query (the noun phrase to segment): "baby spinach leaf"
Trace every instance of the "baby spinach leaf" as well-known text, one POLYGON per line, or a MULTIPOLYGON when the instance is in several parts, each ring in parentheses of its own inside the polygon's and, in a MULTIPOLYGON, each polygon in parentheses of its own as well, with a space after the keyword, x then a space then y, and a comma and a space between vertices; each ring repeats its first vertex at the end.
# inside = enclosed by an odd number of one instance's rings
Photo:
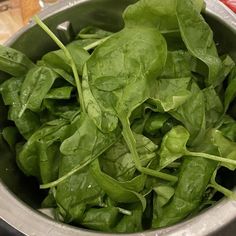
POLYGON ((27 108, 28 109, 29 109, 36 112, 40 110, 41 104, 44 98, 49 91, 52 86, 58 75, 51 70, 50 68, 44 67, 35 67, 28 72, 23 83, 21 87, 20 98, 22 106, 19 116, 20 118, 27 108))
POLYGON ((81 115, 76 126, 75 132, 68 138, 66 137, 61 145, 60 149, 61 153, 71 158, 78 155, 83 158, 79 164, 72 168, 66 174, 55 181, 47 184, 41 185, 41 188, 48 188, 53 187, 63 182, 69 178, 73 175, 82 170, 87 166, 105 151, 114 143, 119 136, 119 130, 114 131, 107 135, 105 135, 99 130, 97 128, 90 118, 85 113, 81 113, 81 115), (89 129, 92 132, 88 132, 89 129), (72 148, 70 150, 70 144, 72 148))
POLYGON ((122 218, 113 230, 118 233, 128 233, 139 232, 143 230, 142 223, 142 208, 140 204, 133 204, 127 209, 131 210, 132 214, 130 215, 124 215, 122 218))
POLYGON ((208 25, 198 11, 194 5, 194 1, 188 0, 177 0, 176 12, 178 23, 182 38, 187 48, 191 54, 198 58, 202 61, 208 66, 209 70, 208 78, 205 82, 207 86, 212 85, 214 86, 217 81, 220 69, 222 65, 219 57, 218 56, 215 44, 213 40, 213 35, 212 31, 208 25))
POLYGON ((232 118, 228 116, 225 116, 224 119, 223 124, 220 128, 219 130, 221 131, 223 135, 232 141, 236 142, 236 121, 232 118))
POLYGON ((229 78, 228 81, 228 85, 225 91, 225 95, 224 102, 225 110, 226 112, 230 104, 236 96, 236 66, 235 66, 231 73, 229 78))
POLYGON ((188 89, 189 84, 190 82, 190 78, 186 77, 188 78, 168 79, 157 79, 153 84, 152 89, 152 93, 151 98, 147 101, 152 104, 156 106, 156 111, 161 112, 167 112, 171 110, 174 110, 179 107, 183 104, 190 98, 191 94, 191 93, 188 89))
POLYGON ((99 39, 107 37, 113 34, 112 33, 112 32, 107 31, 97 27, 91 26, 87 26, 89 27, 86 27, 82 29, 81 30, 78 34, 76 38, 79 39, 77 38, 86 39, 99 39))
POLYGON ((170 117, 167 113, 155 113, 151 115, 147 120, 144 127, 144 131, 150 135, 154 135, 158 133, 158 131, 162 128, 165 123, 170 117))
MULTIPOLYGON (((56 190, 56 201, 58 206, 60 206, 60 212, 62 216, 66 222, 73 222, 78 224, 82 221, 84 213, 88 205, 89 206, 98 206, 104 194, 102 190, 97 183, 89 171, 89 168, 84 168, 72 175, 57 185, 56 190)), ((80 165, 81 162, 83 162, 83 156, 75 155, 69 156, 62 156, 59 167, 59 177, 66 175, 70 171, 77 165, 80 165)))
POLYGON ((23 80, 24 79, 20 77, 18 78, 14 78, 14 77, 7 80, 0 85, 0 92, 2 96, 4 104, 7 105, 14 105, 15 103, 15 102, 19 100, 19 90, 22 84, 23 80))
MULTIPOLYGON (((175 191, 174 195, 171 200, 168 204, 164 206, 161 212, 159 211, 158 217, 154 219, 152 223, 152 227, 160 227, 169 226, 179 221, 189 215, 192 211, 198 207, 201 202, 204 193, 213 173, 217 166, 217 163, 203 158, 190 157, 186 157, 183 162, 180 169, 179 178, 175 191)), ((200 146, 194 150, 199 151, 206 153, 214 154, 218 154, 218 151, 216 147, 212 142, 211 134, 210 136, 206 136, 200 146)), ((156 212, 155 207, 154 205, 154 212, 156 212)))
POLYGON ((159 152, 160 160, 159 165, 159 169, 161 169, 167 166, 171 163, 173 162, 184 155, 186 149, 186 145, 190 135, 189 134, 185 128, 181 126, 177 126, 173 128, 163 137, 160 150, 159 152))
MULTIPOLYGON (((128 6, 124 12, 123 15, 126 27, 138 27, 136 26, 156 27, 163 33, 172 32, 178 30, 178 25, 176 15, 176 6, 179 0, 168 0, 164 2, 160 0, 150 0, 148 1, 144 0, 140 0, 135 4, 128 6)), ((203 6, 203 0, 194 0, 193 3, 195 9, 200 12, 203 6)))
POLYGON ((0 45, 0 71, 3 71, 10 74, 11 75, 17 77, 25 75, 30 68, 34 67, 34 65, 31 61, 26 55, 19 51, 15 50, 15 49, 0 45))
POLYGON ((75 80, 73 76, 68 72, 60 68, 58 68, 51 64, 46 62, 47 61, 42 60, 38 60, 40 61, 37 61, 37 66, 43 66, 47 67, 51 69, 56 73, 58 74, 58 76, 62 78, 70 84, 74 86, 76 86, 75 80))
POLYGON ((81 225, 94 230, 98 230, 106 232, 112 232, 112 229, 115 225, 119 217, 118 213, 119 213, 118 209, 115 207, 108 207, 104 208, 93 208, 89 209, 84 213, 83 218, 81 222, 81 225))
POLYGON ((156 222, 158 220, 158 216, 162 215, 163 213, 164 206, 169 202, 173 196, 175 192, 175 189, 171 186, 168 185, 170 184, 162 183, 157 183, 159 184, 155 187, 153 189, 155 193, 153 199, 153 206, 152 218, 152 222, 156 222))
POLYGON ((167 58, 167 60, 162 74, 161 74, 160 78, 171 79, 184 78, 191 77, 191 68, 193 63, 194 65, 194 60, 192 56, 191 56, 189 52, 182 50, 178 50, 174 51, 168 51, 167 58))
POLYGON ((207 128, 211 128, 215 127, 220 120, 224 112, 223 104, 222 103, 218 95, 215 90, 212 86, 211 86, 202 90, 203 92, 205 103, 205 108, 206 126, 207 128))
POLYGON ((67 136, 69 122, 65 120, 56 120, 45 125, 36 131, 30 138, 23 147, 17 158, 17 162, 21 169, 26 175, 35 176, 41 181, 45 183, 49 182, 57 178, 56 174, 52 174, 54 178, 49 178, 48 175, 51 176, 51 172, 52 173, 56 171, 52 171, 54 167, 58 165, 58 157, 61 155, 58 153, 59 149, 58 141, 59 143, 63 138, 67 136))
POLYGON ((19 118, 19 113, 21 109, 21 105, 18 100, 14 105, 9 108, 8 117, 8 119, 14 121, 15 124, 20 133, 26 140, 30 138, 33 133, 41 126, 41 123, 37 114, 32 112, 28 110, 19 118))
MULTIPOLYGON (((221 156, 206 154, 208 153, 198 152, 188 151, 186 147, 186 144, 188 140, 189 136, 189 134, 185 128, 181 126, 176 126, 164 136, 160 151, 160 169, 164 165, 169 164, 178 158, 182 156, 192 156, 205 158, 211 160, 213 160, 217 162, 222 162, 227 164, 231 164, 235 166, 236 166, 236 162, 235 160, 219 157, 221 156), (176 139, 178 135, 178 139, 176 141, 176 139)), ((214 132, 218 132, 215 130, 210 132, 212 136, 211 138, 213 142, 214 136, 214 132)))
POLYGON ((75 118, 77 114, 80 113, 80 107, 77 101, 73 101, 73 100, 69 102, 68 100, 66 104, 64 103, 66 102, 60 100, 48 99, 44 99, 43 104, 43 109, 47 109, 48 113, 52 115, 57 117, 57 118, 61 117, 61 118, 69 120, 73 120, 74 116, 75 118))
POLYGON ((59 162, 60 158, 61 155, 59 150, 60 142, 58 142, 54 141, 54 142, 49 144, 44 141, 45 140, 40 140, 39 142, 35 143, 36 147, 36 151, 39 165, 40 177, 42 183, 47 183, 56 179, 57 179, 58 175, 59 162))
MULTIPOLYGON (((77 43, 79 46, 85 49, 87 49, 88 52, 90 50, 91 45, 97 44, 95 43, 101 40, 100 39, 92 38, 85 39, 81 39, 78 37, 76 37, 77 43)), ((97 46, 99 45, 95 45, 95 48, 97 46)), ((92 50, 94 47, 91 48, 92 50)))
POLYGON ((73 87, 67 86, 63 86, 65 87, 55 88, 51 89, 45 96, 44 99, 70 99, 72 90, 73 90, 73 87))
POLYGON ((122 120, 123 129, 122 134, 132 155, 133 160, 135 164, 136 169, 142 173, 166 180, 174 182, 178 180, 177 179, 175 176, 167 174, 167 173, 160 172, 156 170, 148 168, 149 167, 143 167, 141 162, 137 151, 135 145, 135 139, 132 131, 130 127, 129 120, 122 120))
MULTIPOLYGON (((215 143, 218 148, 220 155, 225 158, 236 160, 236 142, 233 142, 224 137, 220 131, 215 131, 213 137, 215 143)), ((221 165, 233 171, 234 169, 235 171, 236 166, 228 163, 222 163, 221 165)))
POLYGON ((44 208, 56 208, 56 203, 54 195, 55 197, 55 188, 54 190, 53 188, 49 190, 48 194, 44 199, 41 204, 41 207, 44 208))
MULTIPOLYGON (((88 168, 84 168, 74 172, 73 171, 76 166, 79 166, 87 160, 91 162, 100 155, 113 144, 117 137, 117 133, 112 133, 106 136, 98 130, 89 117, 82 113, 77 125, 78 126, 73 135, 66 139, 62 144, 60 150, 64 154, 59 169, 59 178, 57 182, 57 191, 56 198, 57 202, 64 210, 65 215, 63 216, 69 221, 74 221, 78 223, 82 220, 82 217, 88 203, 89 204, 98 205, 103 192, 90 173, 88 168), (64 179, 60 183, 60 178, 64 179), (71 170, 73 174, 69 175, 71 170), (68 176, 65 179, 64 176, 68 176)), ((48 186, 52 186, 50 183, 48 186)))
MULTIPOLYGON (((126 181, 131 180, 134 176, 136 170, 131 154, 128 149, 127 145, 123 139, 120 139, 102 155, 99 159, 100 164, 103 171, 112 177, 119 181, 126 181)), ((156 158, 156 154, 157 146, 149 139, 142 135, 134 134, 136 142, 136 147, 139 154, 140 160, 145 167, 152 159, 156 158)))
POLYGON ((115 142, 119 136, 119 129, 115 130, 115 131, 108 134, 105 134, 100 131, 95 125, 89 117, 83 113, 82 113, 80 118, 78 127, 79 127, 72 136, 67 139, 64 140, 60 148, 61 153, 65 155, 79 155, 84 157, 85 158, 91 158, 99 156, 115 142))
POLYGON ((228 55, 223 55, 225 56, 221 57, 222 62, 222 66, 221 70, 219 74, 219 77, 217 82, 219 82, 215 85, 219 85, 222 84, 229 74, 232 74, 233 70, 234 72, 235 63, 232 58, 228 55))
POLYGON ((59 49, 59 50, 48 52, 50 53, 45 54, 42 58, 42 62, 40 62, 40 65, 43 64, 46 66, 54 68, 60 69, 68 73, 71 73, 71 68, 66 60, 63 50, 59 49))
POLYGON ((191 95, 187 101, 176 109, 177 110, 171 111, 170 112, 170 113, 174 118, 178 120, 183 124, 190 134, 190 138, 189 143, 192 145, 202 142, 202 138, 204 137, 205 133, 205 129, 206 125, 204 95, 195 82, 192 82, 190 90, 191 94, 191 95))
POLYGON ((9 127, 5 127, 2 131, 2 135, 3 137, 10 147, 12 151, 15 151, 15 146, 17 141, 19 137, 19 134, 17 128, 12 126, 7 126, 9 127))
POLYGON ((67 72, 59 68, 54 68, 49 66, 51 65, 48 65, 44 64, 49 67, 62 78, 73 86, 76 86, 75 80, 73 76, 67 72))
POLYGON ((141 104, 149 97, 151 82, 162 72, 166 59, 167 53, 165 40, 158 31, 153 28, 126 28, 121 31, 113 35, 95 50, 89 60, 87 61, 84 73, 84 96, 86 109, 89 115, 100 129, 106 132, 112 131, 117 127, 118 119, 122 122, 123 129, 122 133, 126 141, 131 152, 137 169, 142 172, 152 174, 159 177, 175 180, 175 177, 166 174, 153 171, 147 168, 142 167, 135 146, 135 141, 131 130, 130 129, 128 119, 132 111, 141 104), (119 86, 112 87, 115 91, 106 91, 97 89, 97 80, 105 78, 109 80, 109 84, 115 84, 116 76, 120 79, 119 86), (136 46, 136 51, 132 50, 134 43, 136 46), (143 54, 144 50, 150 54, 143 54), (156 56, 153 58, 154 52, 156 52, 156 56), (95 63, 98 59, 100 63, 95 63))
POLYGON ((122 203, 142 202, 141 203, 144 211, 146 207, 146 201, 144 197, 140 194, 128 188, 127 187, 126 183, 121 183, 114 179, 108 175, 107 175, 100 170, 100 168, 98 160, 95 160, 91 165, 90 170, 91 172, 98 184, 109 197, 113 200, 122 203))
POLYGON ((21 104, 20 97, 19 95, 23 80, 22 78, 12 78, 8 80, 6 80, 2 85, 1 83, 0 91, 3 98, 5 105, 10 105, 8 113, 8 119, 14 121, 16 126, 18 129, 21 135, 26 139, 27 139, 31 136, 33 132, 37 130, 41 124, 40 123, 39 117, 34 113, 28 110, 20 117, 18 116, 21 109, 21 104))
POLYGON ((160 207, 162 207, 168 203, 173 195, 174 195, 175 191, 176 190, 172 187, 167 185, 160 185, 158 186, 153 188, 153 189, 157 195, 156 202, 156 204, 160 205, 160 207))
POLYGON ((129 116, 132 111, 149 97, 150 88, 156 76, 162 72, 166 58, 166 45, 164 39, 155 29, 147 28, 141 28, 137 29, 125 29, 113 35, 105 42, 97 48, 95 50, 90 58, 87 62, 87 70, 84 71, 84 78, 83 82, 84 96, 87 111, 98 127, 105 131, 111 131, 117 126, 118 118, 122 114, 126 114, 129 116), (104 91, 104 88, 99 88, 100 81, 105 82, 110 85, 108 91, 104 91), (133 50, 133 45, 135 45, 136 51, 133 50), (144 50, 147 53, 143 54, 144 50))
POLYGON ((76 67, 79 74, 82 75, 83 67, 86 61, 89 59, 90 55, 87 51, 82 48, 77 42, 78 41, 74 41, 66 46, 72 57, 72 58, 75 62, 76 67))
MULTIPOLYGON (((72 71, 69 60, 65 55, 63 49, 58 49, 60 50, 53 51, 48 53, 44 55, 42 59, 46 64, 46 65, 50 65, 53 68, 61 69, 71 74, 73 72, 72 71)), ((77 41, 73 41, 73 42, 67 45, 66 47, 71 54, 72 57, 75 62, 76 67, 80 76, 82 73, 82 69, 84 64, 88 59, 90 55, 87 51, 83 49, 77 41)))
POLYGON ((178 25, 175 13, 176 0, 169 0, 165 2, 164 2, 160 0, 153 0, 145 1, 147 0, 142 0, 134 4, 127 7, 123 14, 123 17, 125 22, 125 26, 128 27, 155 27, 161 31, 173 31, 178 29, 178 25))

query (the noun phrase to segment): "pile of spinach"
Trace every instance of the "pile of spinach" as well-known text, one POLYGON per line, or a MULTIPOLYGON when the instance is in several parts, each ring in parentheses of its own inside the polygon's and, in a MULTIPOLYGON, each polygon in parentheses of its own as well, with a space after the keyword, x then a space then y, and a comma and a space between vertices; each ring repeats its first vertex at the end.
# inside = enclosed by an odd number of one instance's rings
POLYGON ((24 54, 11 48, 0 46, 0 70, 11 75, 11 78, 1 83, 0 92, 4 103, 8 108, 9 125, 2 130, 1 134, 15 154, 18 166, 26 175, 37 177, 42 189, 49 189, 48 194, 42 203, 43 208, 55 208, 55 219, 90 229, 111 232, 134 232, 171 225, 199 211, 205 206, 212 203, 212 197, 218 191, 235 200, 235 194, 216 182, 217 171, 222 166, 232 171, 236 169, 236 124, 233 106, 236 95, 236 65, 229 55, 218 55, 212 31, 201 15, 203 1, 177 0, 141 0, 127 7, 123 14, 124 28, 115 34, 95 27, 88 27, 81 30, 74 41, 65 46, 60 41, 40 19, 35 16, 35 20, 61 49, 49 52, 34 64, 24 54))

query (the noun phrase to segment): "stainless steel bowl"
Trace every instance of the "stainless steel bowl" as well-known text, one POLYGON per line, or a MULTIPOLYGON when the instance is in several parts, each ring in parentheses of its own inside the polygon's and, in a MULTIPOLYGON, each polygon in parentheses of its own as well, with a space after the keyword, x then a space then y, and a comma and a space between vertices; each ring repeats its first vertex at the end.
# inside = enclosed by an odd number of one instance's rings
MULTIPOLYGON (((41 236, 50 235, 54 236, 77 235, 85 236, 92 235, 105 235, 102 233, 81 229, 55 221, 36 209, 39 208, 42 195, 34 181, 23 176, 18 169, 15 163, 14 156, 12 156, 0 136, 0 209, 0 217, 9 224, 24 234, 32 236, 41 236)), ((69 1, 64 1, 47 9, 41 14, 41 18, 45 20, 47 25, 66 42, 77 32, 83 27, 89 25, 95 25, 112 31, 116 31, 122 28, 123 23, 121 19, 121 14, 127 5, 135 2, 135 0, 71 0, 69 1)), ((174 236, 187 235, 210 235, 221 232, 219 235, 225 234, 221 230, 232 222, 236 220, 236 202, 227 199, 223 199, 214 206, 205 210, 196 216, 173 226, 158 230, 154 230, 133 234, 149 236, 158 235, 170 235, 174 236)), ((206 0, 206 8, 205 13, 206 19, 214 30, 216 42, 220 44, 220 49, 230 54, 236 62, 236 16, 217 0, 206 0)), ((45 33, 32 22, 19 32, 7 42, 7 44, 25 53, 33 60, 40 58, 46 52, 50 50, 55 49, 55 45, 45 33)), ((0 131, 6 119, 6 112, 0 100, 0 131)), ((1 78, 5 77, 2 73, 1 78)), ((236 235, 232 231, 232 235, 236 235)))

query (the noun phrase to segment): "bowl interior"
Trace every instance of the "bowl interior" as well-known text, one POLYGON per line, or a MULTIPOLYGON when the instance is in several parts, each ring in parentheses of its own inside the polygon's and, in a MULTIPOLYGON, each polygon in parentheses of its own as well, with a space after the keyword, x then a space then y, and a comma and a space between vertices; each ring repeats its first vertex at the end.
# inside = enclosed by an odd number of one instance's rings
MULTIPOLYGON (((80 1, 72 6, 66 5, 53 7, 56 12, 54 15, 51 11, 44 13, 45 17, 48 13, 49 15, 46 19, 46 24, 58 35, 57 26, 66 21, 70 22, 73 29, 73 34, 76 35, 80 29, 86 26, 91 25, 97 26, 110 31, 117 31, 122 28, 123 23, 121 15, 127 5, 136 1, 134 0, 121 0, 117 1, 103 0, 92 0, 88 1, 80 1)), ((34 178, 24 176, 19 170, 15 162, 15 158, 8 148, 1 135, 0 136, 0 177, 5 185, 19 198, 35 209, 39 208, 40 204, 46 193, 39 190, 38 185, 34 178)), ((52 40, 37 26, 31 24, 26 29, 17 34, 15 38, 10 41, 11 46, 23 52, 33 60, 39 59, 42 55, 51 50, 56 49, 56 47, 52 40)), ((221 54, 225 53, 229 53, 236 62, 236 49, 235 30, 213 16, 213 15, 206 13, 205 17, 215 33, 215 40, 221 54)), ((2 100, 0 98, 0 130, 8 124, 7 117, 7 111, 3 104, 2 100)), ((233 172, 232 175, 226 177, 227 181, 222 183, 227 187, 233 187, 236 183, 236 176, 233 172)), ((2 79, 7 76, 3 74, 0 75, 2 79)), ((222 174, 225 175, 224 170, 222 170, 222 174)))

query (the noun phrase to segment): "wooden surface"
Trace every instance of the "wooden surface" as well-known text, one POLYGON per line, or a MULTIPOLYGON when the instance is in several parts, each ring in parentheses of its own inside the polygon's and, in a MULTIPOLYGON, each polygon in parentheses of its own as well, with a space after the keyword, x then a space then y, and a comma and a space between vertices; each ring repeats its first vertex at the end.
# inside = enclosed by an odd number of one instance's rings
POLYGON ((27 23, 31 17, 32 16, 36 14, 36 13, 40 11, 40 7, 39 2, 38 0, 21 0, 20 2, 20 6, 22 18, 24 24, 28 24, 27 23))
POLYGON ((34 14, 36 13, 36 9, 40 10, 36 4, 35 6, 36 1, 37 3, 38 4, 38 0, 10 0, 8 4, 8 10, 6 11, 0 12, 0 42, 1 44, 5 42, 8 38, 21 28, 23 25, 27 23, 29 18, 34 14))
POLYGON ((4 43, 8 38, 23 26, 23 22, 22 20, 21 13, 20 9, 16 8, 17 9, 11 9, 7 11, 1 12, 0 13, 0 44, 4 43))
MULTIPOLYGON (((35 14, 41 10, 39 3, 39 0, 8 0, 8 7, 9 7, 7 11, 0 12, 0 44, 2 44, 12 35, 22 27, 29 22, 29 19, 35 14)), ((47 4, 52 4, 59 1, 60 0, 45 0, 44 2, 47 4)))

